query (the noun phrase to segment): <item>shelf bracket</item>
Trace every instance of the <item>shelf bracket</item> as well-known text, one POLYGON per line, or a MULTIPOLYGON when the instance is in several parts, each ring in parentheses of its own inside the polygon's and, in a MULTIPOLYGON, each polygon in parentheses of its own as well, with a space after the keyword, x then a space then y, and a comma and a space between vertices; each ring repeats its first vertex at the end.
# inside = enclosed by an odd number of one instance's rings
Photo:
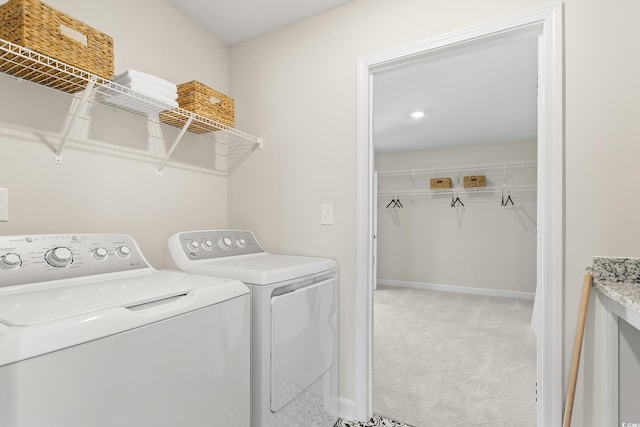
POLYGON ((162 171, 166 165, 173 153, 179 143, 182 139, 187 130, 196 116, 192 112, 180 131, 167 153, 165 157, 159 166, 157 171, 157 175, 160 179, 162 176, 162 171))
MULTIPOLYGON (((507 184, 508 181, 512 178, 516 171, 516 167, 514 166, 507 166, 505 163, 504 167, 504 171, 503 175, 504 175, 503 185, 507 184), (510 173, 507 173, 507 167, 510 167, 510 173)), ((524 166, 520 165, 520 169, 521 168, 524 166)))
POLYGON ((97 76, 91 76, 82 96, 75 108, 72 116, 66 128, 61 141, 54 155, 54 162, 57 164, 63 164, 62 156, 62 152, 69 138, 71 132, 78 117, 80 111, 87 103, 90 95, 96 82, 97 76))

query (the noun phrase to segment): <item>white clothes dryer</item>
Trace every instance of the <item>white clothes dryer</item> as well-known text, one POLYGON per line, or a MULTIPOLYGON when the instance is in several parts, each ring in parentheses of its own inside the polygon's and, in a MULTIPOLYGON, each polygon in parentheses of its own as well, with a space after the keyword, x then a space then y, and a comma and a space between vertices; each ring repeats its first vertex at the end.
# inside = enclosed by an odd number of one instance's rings
POLYGON ((105 427, 122 426, 155 427, 250 426, 250 370, 250 297, 248 288, 238 281, 166 271, 158 271, 150 267, 133 239, 125 235, 64 235, 0 236, 0 425, 4 427, 105 427))
POLYGON ((250 231, 226 230, 185 231, 169 238, 170 253, 178 266, 184 271, 240 280, 250 287, 252 306, 251 335, 251 390, 251 426, 256 427, 333 427, 338 419, 338 295, 339 291, 338 264, 332 259, 272 254, 264 251, 250 231))

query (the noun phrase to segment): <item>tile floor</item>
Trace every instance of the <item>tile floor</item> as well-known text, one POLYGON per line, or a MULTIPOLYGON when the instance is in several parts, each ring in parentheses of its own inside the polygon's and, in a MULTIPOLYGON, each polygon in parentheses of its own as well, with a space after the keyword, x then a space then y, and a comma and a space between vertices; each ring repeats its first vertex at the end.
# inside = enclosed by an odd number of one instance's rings
POLYGON ((336 423, 335 427, 371 427, 375 426, 384 427, 414 427, 397 421, 396 421, 375 414, 366 424, 358 422, 354 422, 341 419, 336 423))

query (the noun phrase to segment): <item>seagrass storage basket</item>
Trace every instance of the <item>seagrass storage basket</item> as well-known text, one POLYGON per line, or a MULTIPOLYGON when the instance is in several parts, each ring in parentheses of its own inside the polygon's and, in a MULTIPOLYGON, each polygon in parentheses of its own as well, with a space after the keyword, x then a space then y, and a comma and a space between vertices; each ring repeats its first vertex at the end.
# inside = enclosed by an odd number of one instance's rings
MULTIPOLYGON (((109 80, 113 76, 114 68, 113 39, 107 35, 60 11, 38 0, 11 0, 0 6, 0 38, 29 49, 67 64, 109 80)), ((41 76, 45 67, 36 67, 39 71, 27 70, 23 67, 14 67, 5 71, 47 85, 47 80, 41 76)), ((79 90, 78 86, 73 86, 65 91, 75 91, 79 90)), ((62 90, 66 89, 57 87, 62 90)))
POLYGON ((466 188, 485 187, 486 185, 486 176, 480 175, 478 176, 465 176, 463 179, 463 186, 466 188))
MULTIPOLYGON (((177 102, 181 108, 190 111, 219 123, 230 127, 234 127, 234 103, 233 99, 197 81, 192 81, 178 85, 178 97, 177 102)), ((164 123, 179 127, 183 127, 187 119, 169 111, 160 114, 160 120, 164 123)), ((221 127, 199 123, 196 125, 191 125, 188 130, 195 133, 204 133, 219 130, 221 127)))
POLYGON ((430 181, 430 188, 433 189, 446 189, 451 188, 451 178, 431 178, 430 181))

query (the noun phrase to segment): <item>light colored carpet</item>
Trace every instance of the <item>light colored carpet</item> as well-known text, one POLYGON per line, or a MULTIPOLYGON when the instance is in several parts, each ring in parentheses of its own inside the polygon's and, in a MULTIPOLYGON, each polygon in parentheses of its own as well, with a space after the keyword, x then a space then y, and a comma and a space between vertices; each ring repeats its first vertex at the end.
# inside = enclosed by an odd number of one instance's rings
POLYGON ((536 425, 535 391, 536 371, 535 335, 530 328, 532 301, 404 288, 378 286, 374 297, 374 412, 402 422, 421 427, 463 426, 524 427, 536 425))

